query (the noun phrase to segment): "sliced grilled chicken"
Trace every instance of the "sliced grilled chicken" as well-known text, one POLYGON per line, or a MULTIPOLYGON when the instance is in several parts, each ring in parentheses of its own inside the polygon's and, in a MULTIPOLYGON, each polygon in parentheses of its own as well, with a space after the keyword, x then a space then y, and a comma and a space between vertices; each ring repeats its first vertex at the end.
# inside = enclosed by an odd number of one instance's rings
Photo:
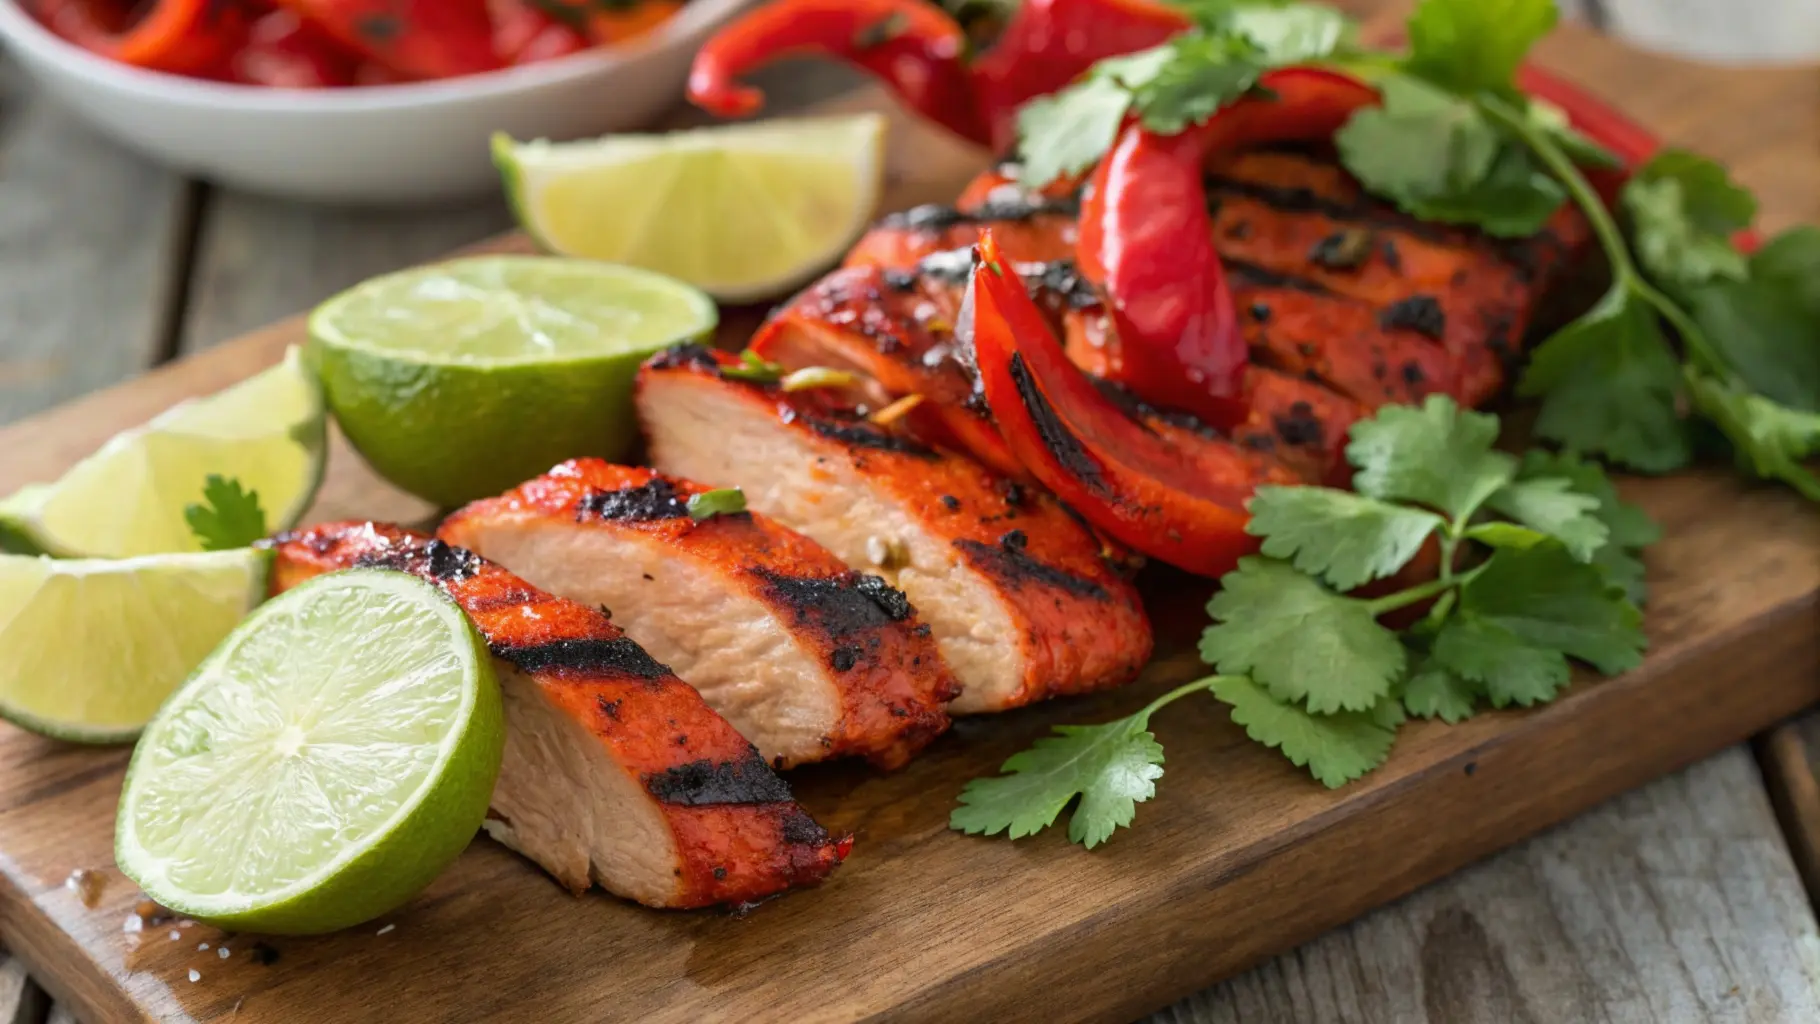
POLYGON ((897 768, 949 726, 944 706, 960 691, 932 639, 904 596, 876 576, 853 572, 824 547, 758 513, 692 518, 687 501, 708 488, 646 470, 586 459, 567 463, 501 497, 471 504, 444 522, 438 536, 483 555, 540 587, 577 601, 612 609, 614 624, 679 675, 779 768, 850 755, 865 756, 882 767, 897 768))
POLYGON ((505 755, 485 829, 496 839, 532 859, 577 895, 595 885, 652 907, 685 908, 748 902, 822 880, 844 858, 851 839, 833 838, 793 801, 788 787, 745 739, 689 687, 591 607, 550 596, 467 550, 393 526, 344 521, 274 538, 274 593, 325 572, 371 565, 408 572, 441 588, 471 617, 494 655, 508 716, 505 755))
POLYGON ((1134 589, 1101 558, 1102 544, 1050 497, 993 474, 968 458, 929 448, 840 407, 816 391, 794 393, 722 377, 731 357, 692 345, 659 354, 640 371, 636 399, 653 463, 661 470, 716 485, 742 487, 750 506, 818 540, 849 565, 876 571, 900 588, 932 630, 943 655, 964 689, 950 709, 958 714, 1000 710, 1055 696, 1116 686, 1133 678, 1152 648, 1151 630, 1134 589))

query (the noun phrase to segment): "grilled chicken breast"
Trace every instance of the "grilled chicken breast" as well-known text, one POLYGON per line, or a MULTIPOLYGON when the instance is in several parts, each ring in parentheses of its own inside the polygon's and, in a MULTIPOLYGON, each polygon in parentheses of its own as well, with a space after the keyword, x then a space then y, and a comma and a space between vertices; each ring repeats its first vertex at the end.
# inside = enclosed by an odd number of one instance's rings
POLYGON ((282 591, 324 571, 377 566, 411 573, 441 588, 472 618, 495 657, 507 714, 507 745, 486 828, 494 838, 526 855, 578 895, 595 885, 652 907, 685 908, 748 902, 824 879, 844 857, 851 839, 833 838, 792 800, 788 787, 745 740, 695 693, 593 608, 551 596, 467 550, 393 526, 344 521, 274 538, 273 591, 282 591))
POLYGON ((849 755, 863 755, 882 767, 897 768, 949 726, 944 706, 960 691, 925 626, 904 596, 877 577, 854 572, 819 544, 759 514, 749 512, 694 520, 687 500, 709 488, 644 470, 585 459, 567 463, 501 497, 471 504, 444 522, 438 536, 482 555, 543 588, 583 603, 611 608, 615 625, 682 677, 778 768, 849 755))
POLYGON ((932 631, 944 657, 964 689, 950 709, 958 714, 1000 710, 1055 696, 1116 686, 1130 680, 1149 657, 1153 637, 1135 591, 1101 556, 1102 544, 1050 497, 991 473, 970 459, 935 449, 872 423, 815 391, 793 393, 721 376, 731 357, 696 346, 684 346, 657 356, 640 371, 635 397, 654 465, 666 472, 721 486, 741 486, 751 507, 813 537, 850 565, 878 572, 902 591, 932 631))

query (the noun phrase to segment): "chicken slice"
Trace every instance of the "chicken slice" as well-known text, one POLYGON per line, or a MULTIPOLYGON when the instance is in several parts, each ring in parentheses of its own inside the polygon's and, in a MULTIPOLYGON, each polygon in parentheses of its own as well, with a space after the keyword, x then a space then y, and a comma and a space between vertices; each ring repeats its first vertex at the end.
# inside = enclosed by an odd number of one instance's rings
POLYGON ((950 711, 968 713, 1002 710, 1054 696, 1113 687, 1133 679, 1152 651, 1152 633, 1135 590, 1102 557, 1102 543, 1052 498, 990 472, 968 458, 930 448, 835 405, 816 391, 791 393, 721 376, 732 357, 697 346, 684 346, 657 356, 640 371, 636 400, 654 466, 666 472, 721 486, 740 486, 751 507, 815 538, 847 564, 877 572, 900 589, 930 627, 945 659, 964 689, 950 711))
POLYGON ((564 597, 610 609, 616 626, 684 678, 777 768, 857 754, 887 769, 900 766, 949 726, 945 705, 960 691, 929 633, 903 595, 875 576, 853 572, 823 546, 757 513, 692 518, 687 501, 709 488, 644 470, 583 458, 563 465, 499 498, 474 502, 444 522, 438 536, 481 554, 537 585, 564 597))
POLYGON ((343 521, 279 536, 266 543, 275 551, 272 591, 282 591, 327 571, 375 566, 407 572, 440 587, 470 616, 493 652, 508 718, 505 754, 485 829, 496 839, 532 859, 577 895, 594 885, 652 907, 681 908, 749 902, 824 879, 844 857, 852 840, 832 837, 793 801, 789 788, 747 742, 697 694, 593 608, 551 596, 467 550, 391 525, 343 521))

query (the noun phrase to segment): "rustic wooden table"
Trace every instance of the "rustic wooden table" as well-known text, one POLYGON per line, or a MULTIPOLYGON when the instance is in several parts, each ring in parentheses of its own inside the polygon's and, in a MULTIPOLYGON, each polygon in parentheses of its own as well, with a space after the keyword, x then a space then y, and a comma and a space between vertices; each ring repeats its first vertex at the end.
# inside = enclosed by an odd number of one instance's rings
MULTIPOLYGON (((1234 1022, 1820 1021, 1820 928, 1808 895, 1820 878, 1820 760, 1820 715, 1788 725, 1617 800, 1164 1011, 1151 1024, 1234 1022)), ((497 199, 461 208, 387 214, 306 207, 250 196, 177 177, 102 140, 32 91, 0 54, 0 424, 203 349, 306 306, 367 276, 434 256, 505 228, 510 219, 497 199)), ((1646 46, 1720 60, 1786 60, 1820 55, 1820 5, 1808 0, 1580 0, 1567 6, 1599 27, 1646 46)), ((0 1024, 74 1024, 1 949, 0 1024)))

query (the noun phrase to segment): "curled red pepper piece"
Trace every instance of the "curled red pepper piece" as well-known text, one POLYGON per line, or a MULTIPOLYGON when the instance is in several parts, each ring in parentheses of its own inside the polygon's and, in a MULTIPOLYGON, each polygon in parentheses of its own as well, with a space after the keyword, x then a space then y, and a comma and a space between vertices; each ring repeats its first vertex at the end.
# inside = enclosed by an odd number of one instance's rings
POLYGON ((1258 480, 1235 453, 1224 473, 1209 458, 1192 458, 1134 421, 1073 364, 989 232, 978 243, 979 261, 973 272, 974 350, 983 393, 1006 444, 1033 476, 1105 534, 1137 551, 1194 573, 1216 576, 1232 568, 1239 557, 1257 550, 1257 540, 1244 532, 1248 517, 1244 504, 1258 480))
POLYGON ((486 0, 493 27, 493 46, 500 58, 510 64, 525 64, 577 52, 588 47, 588 39, 573 25, 562 23, 534 4, 534 0, 486 0))
POLYGON ((246 39, 247 21, 240 6, 211 0, 162 0, 128 10, 122 6, 89 0, 44 0, 36 8, 40 20, 56 34, 92 52, 133 66, 179 74, 212 77, 226 72, 229 57, 246 39))
POLYGON ((1241 387, 1248 355, 1213 238, 1202 180, 1202 164, 1215 152, 1270 142, 1327 138, 1357 111, 1380 101, 1374 89, 1346 76, 1318 69, 1292 68, 1266 72, 1260 79, 1261 92, 1230 105, 1205 122, 1176 135, 1162 135, 1130 123, 1093 173, 1080 220, 1078 263, 1083 274, 1103 287, 1118 330, 1119 350, 1108 366, 1108 376, 1152 402, 1186 410, 1223 429, 1242 421, 1246 411, 1241 387))
POLYGON ((715 35, 696 55, 688 83, 689 100, 720 117, 753 115, 764 104, 761 90, 737 82, 740 77, 778 58, 816 53, 840 59, 881 79, 914 111, 967 139, 983 143, 986 138, 963 59, 967 48, 966 32, 947 13, 925 0, 775 0, 748 13, 715 35))
POLYGON ((1102 59, 1131 53, 1158 45, 1190 27, 1191 22, 1179 9, 1153 0, 1022 0, 993 46, 976 61, 972 70, 977 105, 995 151, 1008 151, 1015 142, 1017 109, 1030 99, 1060 90, 1102 59))
POLYGON ((318 26, 345 46, 407 79, 437 79, 498 69, 505 62, 495 49, 492 24, 485 0, 278 0, 279 5, 318 26))

